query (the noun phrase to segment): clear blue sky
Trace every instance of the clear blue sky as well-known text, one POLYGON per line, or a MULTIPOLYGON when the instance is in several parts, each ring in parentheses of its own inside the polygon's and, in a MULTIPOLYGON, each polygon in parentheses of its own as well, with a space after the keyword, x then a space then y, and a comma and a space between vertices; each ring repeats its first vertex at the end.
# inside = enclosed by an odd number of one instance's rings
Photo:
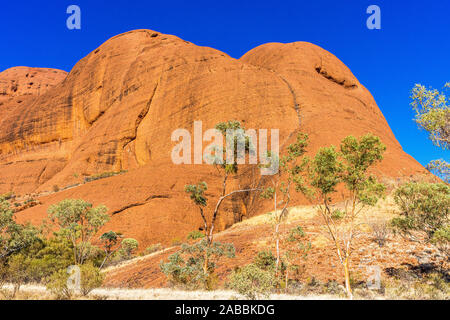
POLYGON ((175 35, 199 45, 208 46, 221 50, 236 58, 258 45, 269 42, 309 41, 327 49, 343 61, 363 84, 371 91, 393 131, 405 150, 423 164, 437 158, 450 160, 448 151, 441 151, 429 142, 425 133, 418 130, 412 120, 413 114, 409 106, 410 90, 416 82, 441 89, 450 78, 450 0, 409 1, 399 0, 354 0, 338 1, 334 0, 258 1, 153 1, 149 0, 103 1, 92 0, 22 1, 2 1, 0 16, 0 71, 15 66, 50 67, 70 71, 76 62, 114 35, 130 30, 144 28, 175 35), (71 30, 66 29, 66 8, 72 4, 80 5, 82 15, 82 30, 71 30), (366 8, 373 3, 381 8, 382 30, 367 30, 366 25, 366 8))

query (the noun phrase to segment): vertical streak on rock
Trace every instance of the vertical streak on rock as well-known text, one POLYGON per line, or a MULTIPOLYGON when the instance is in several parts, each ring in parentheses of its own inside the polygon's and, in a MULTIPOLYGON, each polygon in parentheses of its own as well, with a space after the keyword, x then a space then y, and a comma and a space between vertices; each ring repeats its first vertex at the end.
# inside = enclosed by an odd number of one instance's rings
POLYGON ((278 75, 281 80, 287 85, 293 97, 294 107, 295 110, 297 114, 299 122, 299 127, 301 127, 301 118, 300 109, 299 105, 297 101, 297 97, 295 92, 289 82, 282 76, 278 75))

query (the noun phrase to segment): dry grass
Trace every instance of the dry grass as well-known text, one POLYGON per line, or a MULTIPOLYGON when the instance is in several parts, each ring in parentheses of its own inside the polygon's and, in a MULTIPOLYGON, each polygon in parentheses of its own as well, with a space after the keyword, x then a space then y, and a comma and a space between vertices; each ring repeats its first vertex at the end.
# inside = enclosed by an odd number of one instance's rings
MULTIPOLYGON (((168 289, 134 289, 112 288, 100 288, 94 290, 86 297, 77 296, 72 299, 78 300, 238 300, 244 300, 245 298, 233 291, 227 290, 203 291, 187 291, 168 289)), ((17 300, 51 300, 56 298, 52 294, 48 292, 44 286, 38 285, 23 285, 15 298, 17 300)), ((328 300, 341 299, 337 296, 329 295, 311 295, 307 296, 278 294, 272 294, 269 300, 328 300)), ((10 290, 12 286, 5 286, 10 290)))

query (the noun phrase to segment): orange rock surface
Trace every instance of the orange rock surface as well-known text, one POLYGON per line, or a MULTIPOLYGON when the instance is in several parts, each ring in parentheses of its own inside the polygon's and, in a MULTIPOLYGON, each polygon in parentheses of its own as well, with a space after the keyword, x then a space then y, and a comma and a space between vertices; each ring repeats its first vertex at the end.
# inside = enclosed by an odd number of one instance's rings
MULTIPOLYGON (((206 165, 176 165, 172 163, 171 152, 176 143, 171 141, 171 133, 180 127, 192 131, 194 120, 203 121, 203 132, 222 121, 238 120, 248 129, 280 129, 280 145, 285 146, 293 140, 298 130, 310 134, 310 152, 322 146, 339 143, 341 139, 350 134, 357 136, 370 132, 380 137, 387 146, 385 158, 377 168, 377 175, 392 179, 427 174, 425 169, 409 155, 404 153, 371 95, 344 64, 330 53, 312 44, 301 42, 287 44, 271 43, 255 48, 237 60, 215 49, 197 46, 176 37, 148 30, 136 30, 113 37, 76 64, 67 76, 59 71, 41 77, 40 88, 50 84, 47 91, 28 90, 26 73, 6 71, 0 74, 0 92, 6 92, 9 98, 0 107, 0 193, 12 191, 19 195, 37 193, 42 204, 18 213, 19 219, 38 223, 45 215, 49 205, 66 198, 80 198, 108 206, 112 219, 104 229, 120 231, 139 240, 142 248, 151 243, 168 242, 202 226, 198 212, 184 192, 184 185, 204 180, 209 184, 210 207, 214 206, 221 184, 220 178, 213 167, 206 165), (126 170, 125 174, 84 184, 84 177, 104 172, 126 170), (7 86, 14 74, 19 85, 16 93, 7 86), (82 184, 54 194, 50 191, 79 183, 82 184)), ((251 196, 231 198, 223 207, 218 230, 222 230, 247 215, 262 213, 269 208, 264 203, 251 208, 251 196)), ((248 187, 251 168, 245 168, 240 176, 231 180, 231 186, 248 187)), ((302 199, 296 197, 293 206, 302 199)))

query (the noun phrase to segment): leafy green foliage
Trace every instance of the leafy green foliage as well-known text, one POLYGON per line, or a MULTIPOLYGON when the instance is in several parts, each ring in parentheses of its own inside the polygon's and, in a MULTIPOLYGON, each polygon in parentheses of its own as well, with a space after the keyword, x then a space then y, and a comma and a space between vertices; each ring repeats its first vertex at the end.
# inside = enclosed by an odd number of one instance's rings
POLYGON ((254 265, 255 265, 259 268, 266 271, 270 270, 271 271, 275 271, 276 265, 276 258, 272 253, 271 251, 260 251, 254 259, 254 265))
MULTIPOLYGON (((214 164, 221 167, 226 175, 231 174, 236 174, 238 170, 238 159, 242 159, 246 153, 254 152, 254 146, 252 146, 251 142, 249 137, 245 135, 245 129, 239 121, 232 120, 225 122, 219 123, 214 127, 223 134, 222 135, 226 136, 227 142, 227 146, 221 150, 218 149, 220 157, 216 153, 212 162, 214 164), (234 156, 234 160, 231 164, 226 158, 226 155, 227 151, 233 152, 234 156), (233 150, 226 150, 230 148, 233 150)), ((216 150, 219 148, 216 146, 216 150)))
POLYGON ((202 181, 204 182, 201 182, 196 185, 186 185, 185 188, 185 192, 189 194, 191 199, 197 206, 204 207, 207 205, 207 199, 205 196, 205 192, 208 188, 206 182, 202 181))
POLYGON ((312 161, 309 172, 310 178, 310 183, 312 187, 316 188, 318 192, 322 195, 323 199, 329 201, 329 195, 335 192, 337 185, 341 182, 342 164, 338 159, 338 154, 334 146, 326 147, 320 148, 312 161))
POLYGON ((92 238, 105 223, 109 221, 109 217, 106 213, 107 209, 105 206, 100 206, 93 208, 92 204, 82 200, 66 199, 57 204, 51 206, 48 211, 49 215, 48 216, 50 221, 59 228, 58 232, 72 243, 74 250, 74 263, 80 265, 84 262, 90 253, 89 249, 91 248, 90 242, 92 238))
POLYGON ((104 250, 104 256, 105 254, 103 261, 100 266, 100 270, 105 264, 119 248, 119 241, 122 237, 122 235, 123 234, 112 231, 110 231, 105 233, 100 236, 100 241, 102 245, 102 249, 104 250))
POLYGON ((302 176, 308 163, 308 159, 304 157, 308 143, 308 136, 302 133, 298 133, 295 143, 289 145, 287 149, 287 155, 283 156, 279 158, 269 152, 267 157, 269 161, 263 167, 279 169, 275 176, 271 178, 272 185, 261 192, 260 197, 267 199, 273 199, 274 203, 273 219, 274 223, 274 235, 276 251, 276 261, 275 266, 277 270, 280 266, 280 264, 283 248, 280 248, 280 224, 287 218, 288 212, 288 208, 291 198, 291 188, 294 184, 297 192, 301 192, 308 195, 310 191, 306 185, 302 176))
POLYGON ((75 294, 74 289, 68 285, 68 281, 70 276, 66 269, 60 269, 52 274, 51 276, 47 277, 45 281, 47 290, 48 290, 55 295, 57 299, 70 300, 75 294))
POLYGON ((172 285, 181 287, 187 289, 194 289, 203 288, 208 290, 212 289, 209 285, 209 278, 213 275, 219 259, 224 256, 231 258, 235 258, 235 247, 231 244, 222 244, 218 242, 214 242, 209 247, 206 240, 202 240, 194 245, 183 244, 181 250, 171 255, 166 263, 161 261, 160 266, 161 271, 165 274, 172 285), (204 265, 206 261, 208 272, 204 273, 204 265))
POLYGON ((411 105, 415 112, 415 121, 420 128, 426 130, 429 134, 429 138, 435 145, 444 149, 448 149, 450 140, 450 111, 447 98, 444 91, 448 90, 450 87, 450 83, 446 83, 442 92, 431 88, 427 89, 424 85, 416 84, 411 93, 411 105))
POLYGON ((38 282, 54 273, 55 272, 61 269, 65 269, 73 264, 73 246, 66 238, 59 235, 56 235, 48 239, 41 239, 35 243, 23 253, 26 255, 30 265, 29 270, 29 281, 38 282))
POLYGON ((14 218, 14 212, 10 208, 9 202, 5 200, 0 199, 0 263, 10 255, 23 249, 32 244, 35 240, 37 236, 38 230, 30 225, 22 225, 17 223, 14 218))
POLYGON ((0 290, 7 299, 14 299, 20 288, 22 284, 24 284, 27 280, 29 265, 29 259, 24 255, 20 253, 15 254, 8 259, 8 264, 5 269, 4 280, 12 284, 14 288, 10 294, 7 290, 0 290))
POLYGON ((449 238, 449 221, 450 199, 450 186, 443 184, 419 183, 406 183, 394 191, 394 199, 396 203, 402 211, 401 216, 396 218, 392 219, 391 224, 394 228, 397 231, 413 240, 429 242, 437 245, 448 254, 449 238))
POLYGON ((187 239, 190 240, 195 240, 200 239, 205 237, 205 235, 201 232, 197 230, 193 230, 195 231, 191 231, 187 236, 187 239))
POLYGON ((449 184, 450 182, 450 163, 449 163, 442 159, 437 159, 439 160, 434 160, 430 162, 427 166, 427 169, 432 173, 440 178, 445 182, 449 184))
POLYGON ((346 288, 348 295, 352 297, 349 268, 349 261, 351 253, 351 244, 355 229, 355 221, 358 215, 362 213, 367 206, 374 206, 380 198, 384 196, 385 186, 377 181, 368 171, 373 165, 382 160, 386 148, 378 137, 368 134, 357 139, 351 135, 342 140, 339 153, 334 146, 319 149, 311 163, 309 169, 309 178, 310 184, 314 189, 314 194, 319 202, 318 208, 323 218, 328 231, 334 243, 340 261, 344 269, 346 288), (346 190, 343 213, 335 209, 333 203, 333 196, 336 192, 339 185, 344 186, 346 190), (335 216, 339 212, 339 224, 335 216))
POLYGON ((92 263, 86 263, 80 267, 81 277, 80 292, 83 296, 87 296, 91 291, 101 286, 103 283, 105 275, 100 272, 99 268, 95 267, 92 263))
POLYGON ((121 249, 120 249, 124 256, 129 258, 132 257, 132 256, 138 248, 139 244, 137 240, 132 238, 125 238, 127 239, 123 239, 121 243, 121 249))

